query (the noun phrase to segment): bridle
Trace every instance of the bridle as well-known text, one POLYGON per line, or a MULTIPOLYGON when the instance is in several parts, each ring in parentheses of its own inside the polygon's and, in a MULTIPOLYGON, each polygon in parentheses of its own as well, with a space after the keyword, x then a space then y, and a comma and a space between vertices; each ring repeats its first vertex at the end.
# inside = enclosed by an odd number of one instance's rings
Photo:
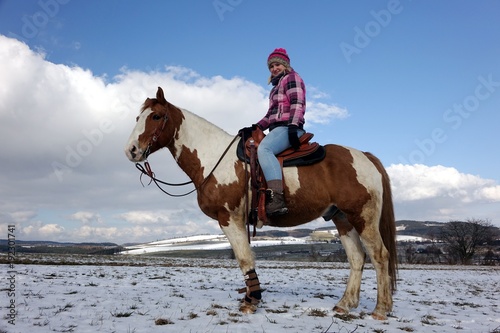
MULTIPOLYGON (((157 141, 161 133, 164 129, 168 120, 168 116, 166 113, 162 118, 163 118, 163 120, 160 125, 156 128, 152 135, 151 139, 149 140, 148 145, 144 153, 146 155, 146 159, 147 157, 150 153, 151 147, 153 143, 157 141)), ((171 140, 167 146, 171 143, 172 139, 173 141, 173 136, 171 140)))
MULTIPOLYGON (((157 187, 164 193, 172 197, 183 197, 188 195, 202 188, 206 184, 208 180, 213 174, 216 169, 230 148, 239 136, 238 134, 234 137, 225 150, 213 168, 208 175, 202 182, 199 186, 185 193, 181 194, 174 194, 170 193, 163 188, 160 184, 175 187, 188 185, 193 183, 193 180, 181 183, 171 183, 163 181, 157 178, 151 168, 150 164, 147 160, 147 157, 150 153, 151 147, 153 143, 157 141, 162 131, 163 131, 169 116, 165 115, 161 124, 160 123, 153 133, 144 154, 146 155, 146 159, 144 163, 144 168, 138 161, 135 165, 137 169, 141 172, 140 179, 141 184, 144 186, 144 183, 142 181, 142 176, 145 175, 149 177, 150 181, 148 185, 154 182, 157 187)), ((174 135, 172 138, 166 146, 170 145, 174 139, 174 135)))

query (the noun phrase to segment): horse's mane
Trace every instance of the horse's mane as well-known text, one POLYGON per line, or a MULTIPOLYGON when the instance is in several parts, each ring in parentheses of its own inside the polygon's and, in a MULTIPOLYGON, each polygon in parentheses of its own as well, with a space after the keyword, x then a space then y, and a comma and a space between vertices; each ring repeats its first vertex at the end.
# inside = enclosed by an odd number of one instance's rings
POLYGON ((158 101, 156 98, 147 98, 143 104, 140 111, 141 113, 145 110, 149 108, 152 108, 156 103, 157 105, 158 101))

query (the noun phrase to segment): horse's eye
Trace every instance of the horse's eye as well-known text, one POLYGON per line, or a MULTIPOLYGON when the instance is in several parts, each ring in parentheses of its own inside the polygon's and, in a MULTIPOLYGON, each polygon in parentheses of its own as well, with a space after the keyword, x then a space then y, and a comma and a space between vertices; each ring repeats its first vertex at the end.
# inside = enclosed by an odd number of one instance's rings
POLYGON ((154 114, 152 118, 154 119, 152 120, 160 120, 161 118, 159 115, 155 114, 154 114))
POLYGON ((138 122, 139 118, 139 116, 136 117, 136 122, 138 122))

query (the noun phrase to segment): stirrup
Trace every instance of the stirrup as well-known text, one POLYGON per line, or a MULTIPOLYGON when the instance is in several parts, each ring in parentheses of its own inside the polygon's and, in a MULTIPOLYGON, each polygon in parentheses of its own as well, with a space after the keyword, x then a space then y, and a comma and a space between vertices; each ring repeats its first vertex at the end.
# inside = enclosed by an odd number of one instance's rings
POLYGON ((268 217, 279 216, 284 215, 288 213, 288 209, 287 207, 283 207, 279 209, 272 212, 268 212, 266 213, 268 217))

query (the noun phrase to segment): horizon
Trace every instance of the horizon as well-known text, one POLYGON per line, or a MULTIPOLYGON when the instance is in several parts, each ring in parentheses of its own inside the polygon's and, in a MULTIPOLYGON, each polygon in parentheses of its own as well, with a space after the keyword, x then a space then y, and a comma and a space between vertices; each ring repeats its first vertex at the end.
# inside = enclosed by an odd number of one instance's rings
MULTIPOLYGON (((82 244, 101 244, 108 243, 120 246, 145 245, 180 239, 184 238, 187 239, 205 236, 221 236, 226 237, 221 230, 220 233, 215 233, 209 234, 205 233, 201 234, 196 234, 181 236, 177 236, 169 238, 159 239, 147 241, 119 243, 117 243, 110 241, 103 241, 97 242, 87 241, 77 242, 67 241, 37 240, 30 240, 16 239, 16 243, 23 242, 28 242, 30 243, 35 242, 48 243, 69 244, 73 244, 77 245, 82 244)), ((335 224, 330 227, 309 228, 305 227, 273 228, 266 230, 259 229, 257 233, 261 232, 265 233, 271 231, 281 231, 285 232, 293 230, 309 230, 312 232, 319 231, 327 231, 336 230, 335 224)), ((428 221, 406 220, 397 220, 396 223, 414 222, 421 223, 429 227, 427 224, 444 224, 448 222, 428 221)), ((399 229, 396 224, 396 236, 423 238, 422 236, 405 235, 405 229, 399 229)), ((254 238, 262 237, 281 238, 285 237, 298 238, 302 237, 286 236, 278 236, 258 235, 252 237, 251 242, 255 242, 254 238)), ((402 238, 397 242, 406 242, 408 238, 402 238)), ((0 241, 8 241, 8 239, 0 238, 0 241)), ((499 227, 493 226, 494 227, 500 229, 499 227)))

